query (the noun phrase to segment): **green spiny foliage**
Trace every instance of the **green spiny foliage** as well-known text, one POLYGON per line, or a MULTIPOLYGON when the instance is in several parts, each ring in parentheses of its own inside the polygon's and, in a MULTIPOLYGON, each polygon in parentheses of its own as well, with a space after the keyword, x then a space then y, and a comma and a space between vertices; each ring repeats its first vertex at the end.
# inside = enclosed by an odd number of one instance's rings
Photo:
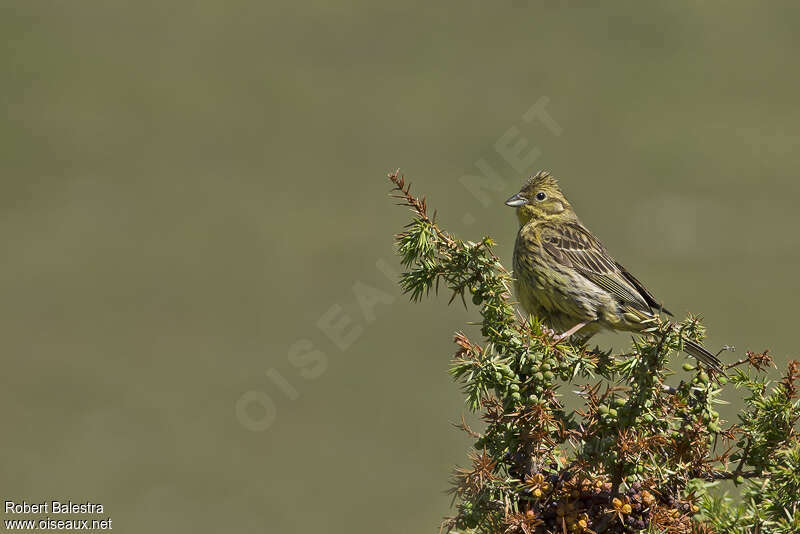
MULTIPOLYGON (((768 353, 747 353, 747 357, 727 366, 730 377, 710 376, 708 370, 684 363, 693 379, 669 386, 671 355, 681 350, 681 335, 665 323, 655 322, 648 336, 634 339, 631 353, 615 354, 555 340, 551 332, 535 318, 518 316, 510 290, 512 277, 492 251, 493 242, 488 236, 477 242, 464 242, 443 231, 428 214, 426 202, 412 195, 403 177, 393 172, 394 196, 413 211, 413 221, 395 238, 404 268, 399 285, 414 301, 443 288, 467 305, 467 295, 481 316, 482 346, 460 332, 454 337, 458 348, 450 372, 463 387, 469 409, 480 413, 486 429, 479 433, 462 421, 461 428, 476 440, 470 466, 455 470, 452 490, 458 512, 441 525, 448 531, 477 534, 643 532, 742 532, 779 533, 800 532, 800 400, 800 363, 792 362, 781 382, 768 382, 765 372, 773 363, 768 353), (733 388, 745 391, 747 396, 737 424, 725 423, 715 408, 733 388), (713 486, 730 479, 743 491, 737 500, 714 494, 713 486), (565 395, 583 404, 579 410, 566 409, 565 395)), ((705 332, 697 317, 689 317, 680 324, 682 335, 700 342, 705 332)))

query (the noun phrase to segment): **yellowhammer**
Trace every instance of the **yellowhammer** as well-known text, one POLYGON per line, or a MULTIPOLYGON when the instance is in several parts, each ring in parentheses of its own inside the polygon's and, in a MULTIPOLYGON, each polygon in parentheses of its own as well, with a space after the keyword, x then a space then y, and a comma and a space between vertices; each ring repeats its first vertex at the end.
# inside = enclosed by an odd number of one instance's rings
MULTIPOLYGON (((529 313, 543 320, 549 327, 563 333, 557 339, 562 340, 580 331, 580 335, 587 338, 603 329, 634 331, 640 332, 654 326, 653 321, 659 311, 670 314, 646 287, 610 256, 602 244, 582 223, 550 174, 543 171, 528 179, 521 191, 505 201, 507 205, 516 208, 520 226, 515 245, 513 261, 516 293, 522 307, 529 313)), ((722 372, 721 361, 701 345, 684 338, 683 343, 686 352, 712 369, 722 372)))

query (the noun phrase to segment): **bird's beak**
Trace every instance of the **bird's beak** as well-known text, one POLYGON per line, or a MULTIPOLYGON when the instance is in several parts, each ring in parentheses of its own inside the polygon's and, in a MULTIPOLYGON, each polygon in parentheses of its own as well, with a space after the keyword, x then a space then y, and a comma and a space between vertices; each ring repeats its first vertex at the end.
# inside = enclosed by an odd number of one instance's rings
POLYGON ((509 198, 505 203, 507 206, 514 207, 519 207, 527 204, 527 200, 518 193, 509 198))

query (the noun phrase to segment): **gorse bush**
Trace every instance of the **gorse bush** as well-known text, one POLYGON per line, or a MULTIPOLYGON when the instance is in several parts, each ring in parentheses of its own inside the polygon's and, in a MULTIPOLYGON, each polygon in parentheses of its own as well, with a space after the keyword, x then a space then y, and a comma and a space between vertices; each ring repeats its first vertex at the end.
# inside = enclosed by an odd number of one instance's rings
POLYGON ((773 365, 769 352, 753 353, 726 366, 726 376, 712 375, 699 364, 682 364, 693 375, 689 381, 670 380, 670 356, 681 350, 682 335, 700 343, 705 332, 697 317, 687 317, 676 331, 666 322, 656 324, 647 337, 635 337, 630 353, 614 354, 579 344, 555 341, 552 333, 534 317, 519 316, 510 290, 512 277, 492 251, 493 240, 462 241, 442 230, 428 213, 425 200, 413 196, 403 177, 393 172, 394 197, 412 210, 413 219, 395 239, 404 269, 400 281, 401 289, 416 301, 432 292, 447 291, 451 298, 477 307, 483 340, 475 342, 462 333, 455 334, 457 349, 450 371, 463 388, 469 410, 479 412, 485 427, 476 432, 462 419, 461 428, 476 441, 467 466, 455 470, 452 489, 456 513, 441 525, 448 532, 491 534, 663 532, 800 533, 800 384, 800 363, 793 361, 780 380, 768 381, 766 373, 773 365), (737 390, 745 391, 745 402, 736 422, 721 421, 716 407, 737 390), (710 488, 729 479, 742 494, 734 499, 718 495, 710 488), (568 409, 564 401, 570 396, 580 409, 568 409))

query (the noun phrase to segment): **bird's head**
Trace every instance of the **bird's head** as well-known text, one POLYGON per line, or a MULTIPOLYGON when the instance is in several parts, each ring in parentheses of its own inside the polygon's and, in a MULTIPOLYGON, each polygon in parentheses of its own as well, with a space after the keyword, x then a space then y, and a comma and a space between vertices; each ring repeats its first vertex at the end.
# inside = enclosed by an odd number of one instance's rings
POLYGON ((512 196, 505 202, 508 206, 516 208, 518 218, 522 227, 532 220, 571 220, 576 218, 574 211, 557 184, 556 180, 546 171, 541 171, 528 179, 519 192, 512 196))

